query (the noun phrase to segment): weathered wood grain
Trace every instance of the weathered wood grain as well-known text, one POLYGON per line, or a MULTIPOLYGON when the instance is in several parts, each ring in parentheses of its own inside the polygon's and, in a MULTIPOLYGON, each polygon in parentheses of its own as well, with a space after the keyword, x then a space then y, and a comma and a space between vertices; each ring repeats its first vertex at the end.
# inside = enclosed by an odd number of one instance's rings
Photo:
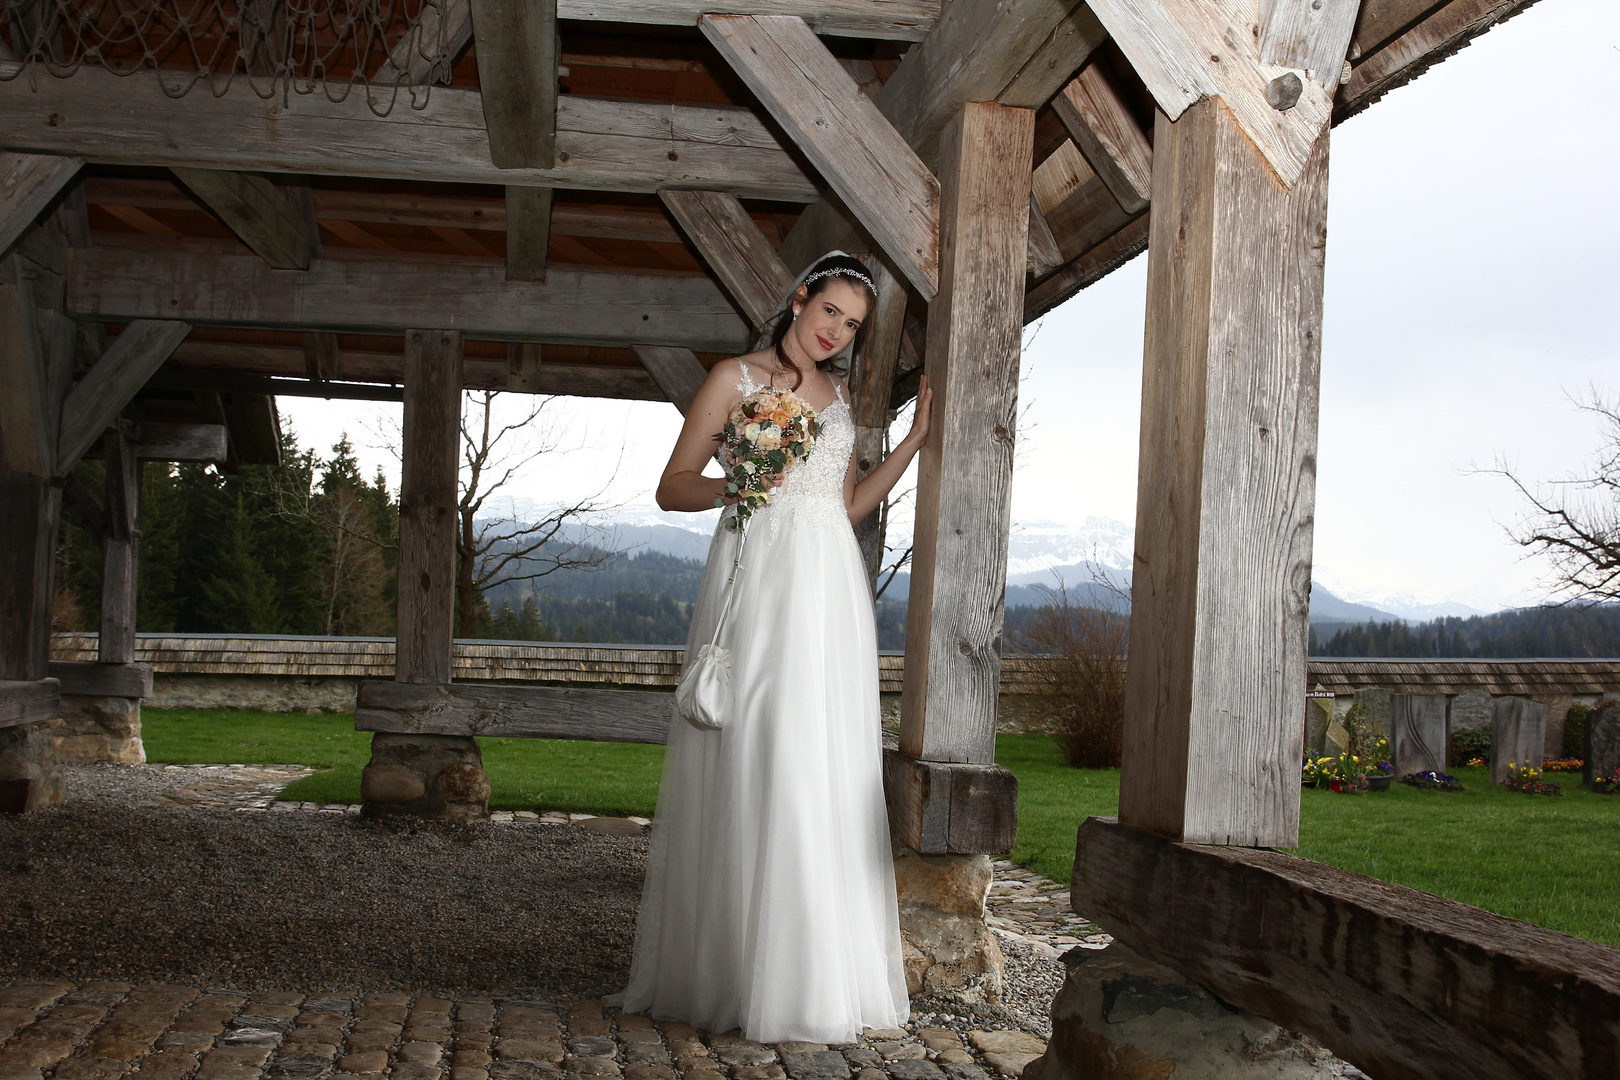
POLYGON ((1324 88, 1336 89, 1363 0, 1261 0, 1260 60, 1262 64, 1302 70, 1324 88))
POLYGON ((999 103, 1014 107, 1039 109, 1047 104, 1074 73, 1107 38, 1107 32, 1088 5, 1082 2, 1075 5, 1013 79, 995 98, 999 103))
POLYGON ((1348 55, 1352 62, 1388 43, 1393 38, 1449 2, 1449 0, 1362 0, 1348 55))
POLYGON ((80 159, 69 157, 4 152, 0 150, 0 256, 5 256, 23 233, 45 209, 50 202, 76 175, 82 164, 80 159))
POLYGON ((514 342, 508 344, 508 364, 506 389, 515 392, 538 393, 544 360, 544 348, 542 344, 529 342, 523 343, 514 342))
POLYGON ((321 252, 318 224, 306 199, 291 196, 265 177, 249 173, 179 167, 172 170, 179 180, 242 241, 271 267, 304 270, 321 252))
POLYGON ((1017 834, 1017 778, 1007 768, 992 764, 952 764, 918 760, 893 750, 885 750, 883 762, 884 789, 892 837, 921 854, 1002 854, 1011 850, 1017 834))
POLYGON ((1064 264, 1065 260, 1055 235, 1045 215, 1032 196, 1028 229, 1028 275, 1034 279, 1042 278, 1064 264))
POLYGON ((731 13, 799 16, 819 33, 836 36, 907 41, 921 41, 932 30, 940 14, 941 0, 651 0, 559 0, 558 13, 562 19, 692 26, 706 13, 731 13))
POLYGON ((478 337, 626 347, 635 342, 682 346, 705 352, 737 352, 746 344, 748 327, 719 288, 706 278, 550 270, 544 283, 507 281, 503 267, 395 260, 364 263, 317 259, 306 272, 273 270, 256 257, 176 254, 89 249, 68 254, 68 309, 76 318, 115 321, 168 317, 205 325, 235 325, 399 334, 410 320, 432 321, 478 337))
POLYGON ((153 689, 153 668, 147 663, 84 662, 52 660, 48 666, 49 677, 59 681, 61 694, 76 696, 143 698, 151 696, 153 689))
MULTIPOLYGON (((73 77, 43 79, 34 90, 25 77, 0 82, 0 146, 41 153, 76 155, 93 162, 440 181, 650 192, 667 185, 701 186, 753 198, 806 202, 817 197, 817 189, 760 120, 746 108, 611 100, 564 94, 557 103, 555 168, 500 170, 492 164, 481 99, 477 91, 436 87, 422 110, 412 108, 407 90, 381 91, 380 109, 398 94, 387 117, 377 118, 359 90, 337 103, 320 94, 263 100, 242 88, 217 98, 202 92, 171 99, 146 71, 121 77, 96 67, 83 67, 73 77)), ((0 77, 16 69, 0 61, 0 77)))
POLYGON ((1027 324, 1063 303, 1079 291, 1100 279, 1147 250, 1151 214, 1144 213, 1115 233, 1070 262, 1026 293, 1024 317, 1027 324))
POLYGON ((930 170, 802 20, 791 17, 706 15, 699 25, 711 41, 921 295, 931 300, 939 286, 939 186, 930 170))
POLYGON ((454 586, 463 359, 461 334, 447 330, 410 330, 406 335, 402 470, 400 492, 396 682, 449 684, 451 677, 454 586))
POLYGON ((1052 101, 1053 108, 1069 131, 1075 143, 1126 213, 1135 214, 1147 208, 1151 195, 1152 173, 1152 148, 1116 87, 1101 65, 1093 63, 1086 66, 1052 101))
POLYGON ((0 679, 0 728, 40 722, 56 717, 60 710, 60 687, 54 678, 43 678, 36 680, 0 679))
POLYGON ((127 664, 133 662, 135 643, 141 466, 121 424, 115 422, 103 435, 104 480, 102 551, 102 576, 99 617, 99 662, 103 664, 127 664))
POLYGON ((473 29, 482 103, 488 132, 491 160, 500 169, 551 169, 554 165, 558 82, 557 0, 471 0, 473 29))
POLYGON ((724 192, 665 188, 659 191, 660 198, 705 262, 726 288, 757 332, 777 313, 794 277, 736 197, 724 192))
POLYGON ((230 451, 241 464, 279 465, 281 461, 281 434, 278 413, 273 396, 267 393, 228 391, 220 395, 230 451))
POLYGON ((1338 88, 1332 118, 1336 124, 1363 110, 1390 91, 1406 84, 1492 27, 1529 7, 1536 0, 1452 0, 1384 45, 1354 61, 1351 79, 1338 88))
POLYGON ((1116 233, 1135 216, 1125 211, 1100 177, 1094 176, 1045 216, 1063 260, 1073 260, 1116 233))
POLYGON ((1172 123, 1161 113, 1156 133, 1136 533, 1120 806, 1123 823, 1189 842, 1291 847, 1297 843, 1315 468, 1327 181, 1327 131, 1291 191, 1283 188, 1223 103, 1211 97, 1172 123))
POLYGON ((673 696, 666 692, 539 686, 476 685, 465 683, 423 686, 378 681, 361 684, 356 711, 356 730, 397 733, 576 739, 664 744, 674 712, 673 696))
POLYGON ((57 471, 68 471, 115 420, 120 412, 191 330, 190 323, 171 319, 139 319, 128 324, 103 355, 74 386, 62 404, 62 419, 56 455, 57 471))
POLYGON ((199 462, 206 463, 223 461, 227 453, 227 430, 222 424, 186 424, 145 421, 132 427, 128 441, 136 459, 170 462, 199 462))
POLYGON ((648 345, 633 345, 632 350, 664 395, 684 415, 707 376, 707 371, 691 350, 648 345))
POLYGON ((1072 907, 1147 957, 1174 967, 1228 1002, 1317 1039, 1373 1076, 1450 1080, 1465 1076, 1592 1080, 1610 1077, 1620 1040, 1620 951, 1403 887, 1352 874, 1275 851, 1176 844, 1101 818, 1091 818, 1080 828, 1071 889, 1072 907))
POLYGON ((545 282, 553 211, 553 192, 551 188, 507 186, 506 190, 507 236, 506 276, 508 280, 545 282))
POLYGON ((1305 169, 1319 133, 1328 125, 1333 90, 1306 79, 1296 105, 1283 111, 1275 108, 1265 98, 1266 85, 1279 69, 1262 63, 1252 11, 1240 5, 1209 3, 1204 0, 1091 0, 1091 6, 1143 81, 1159 107, 1173 121, 1196 101, 1215 96, 1222 97, 1239 125, 1285 185, 1293 184, 1305 169))
POLYGON ((437 4, 420 6, 417 25, 394 46, 387 59, 370 81, 374 86, 450 84, 454 60, 472 38, 472 14, 470 0, 439 0, 437 4))
POLYGON ((1033 112, 986 103, 969 103, 947 127, 941 146, 942 236, 941 289, 928 314, 927 368, 934 390, 933 426, 920 457, 907 626, 908 657, 901 711, 900 747, 908 756, 941 762, 993 763, 1022 323, 1021 312, 1027 254, 1033 112))

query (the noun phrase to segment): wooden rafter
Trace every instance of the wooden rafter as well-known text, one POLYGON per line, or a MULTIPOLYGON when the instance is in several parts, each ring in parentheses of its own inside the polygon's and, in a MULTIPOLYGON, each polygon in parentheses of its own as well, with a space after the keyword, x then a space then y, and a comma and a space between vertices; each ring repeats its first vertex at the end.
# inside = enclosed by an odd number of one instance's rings
POLYGON ((525 187, 507 187, 506 192, 507 256, 507 276, 508 280, 545 281, 554 209, 553 191, 549 188, 525 187))
POLYGON ((252 256, 207 256, 92 249, 68 253, 68 308, 75 316, 102 321, 122 321, 167 315, 199 324, 321 329, 342 332, 400 332, 408 320, 432 321, 461 327, 463 332, 492 338, 625 346, 635 343, 678 345, 702 351, 732 351, 745 344, 748 329, 721 290, 706 278, 551 270, 545 283, 507 281, 502 267, 398 260, 357 263, 317 260, 304 272, 272 270, 252 256))
POLYGON ((178 179, 232 231, 241 241, 274 268, 306 270, 311 260, 319 255, 322 247, 308 187, 286 190, 264 177, 249 173, 187 168, 173 169, 178 179))
POLYGON ((118 414, 147 380, 165 361, 190 330, 189 323, 175 320, 143 319, 132 322, 64 399, 55 465, 60 472, 68 471, 116 420, 118 414))
MULTIPOLYGON (((45 77, 34 91, 27 78, 0 82, 0 145, 112 163, 458 182, 555 186, 573 189, 651 192, 668 185, 693 185, 725 190, 747 197, 806 203, 818 196, 815 187, 759 118, 742 107, 677 105, 565 95, 558 100, 555 168, 501 170, 492 165, 480 94, 470 90, 437 87, 421 111, 400 103, 387 117, 375 117, 361 93, 334 103, 321 94, 265 101, 244 90, 217 98, 202 92, 171 99, 147 72, 121 77, 87 66, 70 78, 45 77)), ((16 70, 15 64, 0 63, 0 76, 16 70)))
POLYGON ((913 285, 928 300, 938 289, 939 186, 929 169, 802 20, 789 17, 705 16, 700 27, 913 285))
POLYGON ((82 162, 76 158, 0 152, 0 256, 4 255, 54 198, 78 172, 82 162))
POLYGON ((819 33, 847 37, 916 41, 925 38, 940 17, 941 0, 558 0, 559 18, 659 25, 696 26, 703 14, 720 13, 784 15, 802 18, 819 33))
POLYGON ((708 265, 742 309, 758 332, 777 311, 794 277, 737 199, 723 192, 663 189, 659 195, 708 265))
POLYGON ((683 415, 707 376, 707 371, 691 350, 682 348, 644 345, 633 345, 632 350, 662 391, 683 415))
POLYGON ((1133 214, 1147 208, 1151 195, 1152 171, 1152 147, 1118 90, 1100 64, 1090 63, 1054 97, 1052 105, 1091 166, 1113 194, 1124 211, 1133 214))

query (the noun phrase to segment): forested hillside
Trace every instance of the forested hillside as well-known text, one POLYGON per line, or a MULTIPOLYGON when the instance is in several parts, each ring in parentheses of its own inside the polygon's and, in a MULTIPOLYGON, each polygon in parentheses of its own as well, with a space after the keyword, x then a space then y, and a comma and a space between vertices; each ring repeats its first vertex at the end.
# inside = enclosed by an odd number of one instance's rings
POLYGON ((1322 641, 1314 627, 1311 634, 1310 655, 1329 657, 1620 658, 1620 605, 1592 606, 1541 606, 1465 618, 1450 617, 1422 623, 1372 622, 1342 626, 1322 641))

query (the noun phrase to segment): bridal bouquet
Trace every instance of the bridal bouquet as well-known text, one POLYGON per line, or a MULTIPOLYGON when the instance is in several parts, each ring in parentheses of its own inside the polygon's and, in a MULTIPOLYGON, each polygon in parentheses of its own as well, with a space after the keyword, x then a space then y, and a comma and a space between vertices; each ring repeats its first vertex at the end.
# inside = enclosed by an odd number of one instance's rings
POLYGON ((741 529, 754 511, 768 504, 772 496, 771 481, 776 474, 786 473, 810 454, 819 433, 819 423, 809 405, 790 390, 766 387, 743 398, 733 411, 719 437, 726 452, 725 495, 717 498, 715 506, 724 506, 726 496, 736 496, 738 513, 725 519, 731 529, 741 529))

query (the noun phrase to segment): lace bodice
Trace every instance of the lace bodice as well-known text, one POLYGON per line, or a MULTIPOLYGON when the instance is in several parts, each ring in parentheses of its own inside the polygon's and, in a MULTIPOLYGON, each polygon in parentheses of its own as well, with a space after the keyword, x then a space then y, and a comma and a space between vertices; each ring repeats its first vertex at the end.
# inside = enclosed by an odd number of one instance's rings
MULTIPOLYGON (((836 400, 816 413, 821 428, 815 446, 807 458, 790 472, 766 509, 773 531, 779 529, 783 520, 820 524, 847 523, 847 510, 844 500, 845 477, 855 445, 855 431, 851 411, 840 386, 834 381, 836 400)), ((739 360, 742 376, 736 388, 746 396, 761 389, 745 365, 739 360)))

